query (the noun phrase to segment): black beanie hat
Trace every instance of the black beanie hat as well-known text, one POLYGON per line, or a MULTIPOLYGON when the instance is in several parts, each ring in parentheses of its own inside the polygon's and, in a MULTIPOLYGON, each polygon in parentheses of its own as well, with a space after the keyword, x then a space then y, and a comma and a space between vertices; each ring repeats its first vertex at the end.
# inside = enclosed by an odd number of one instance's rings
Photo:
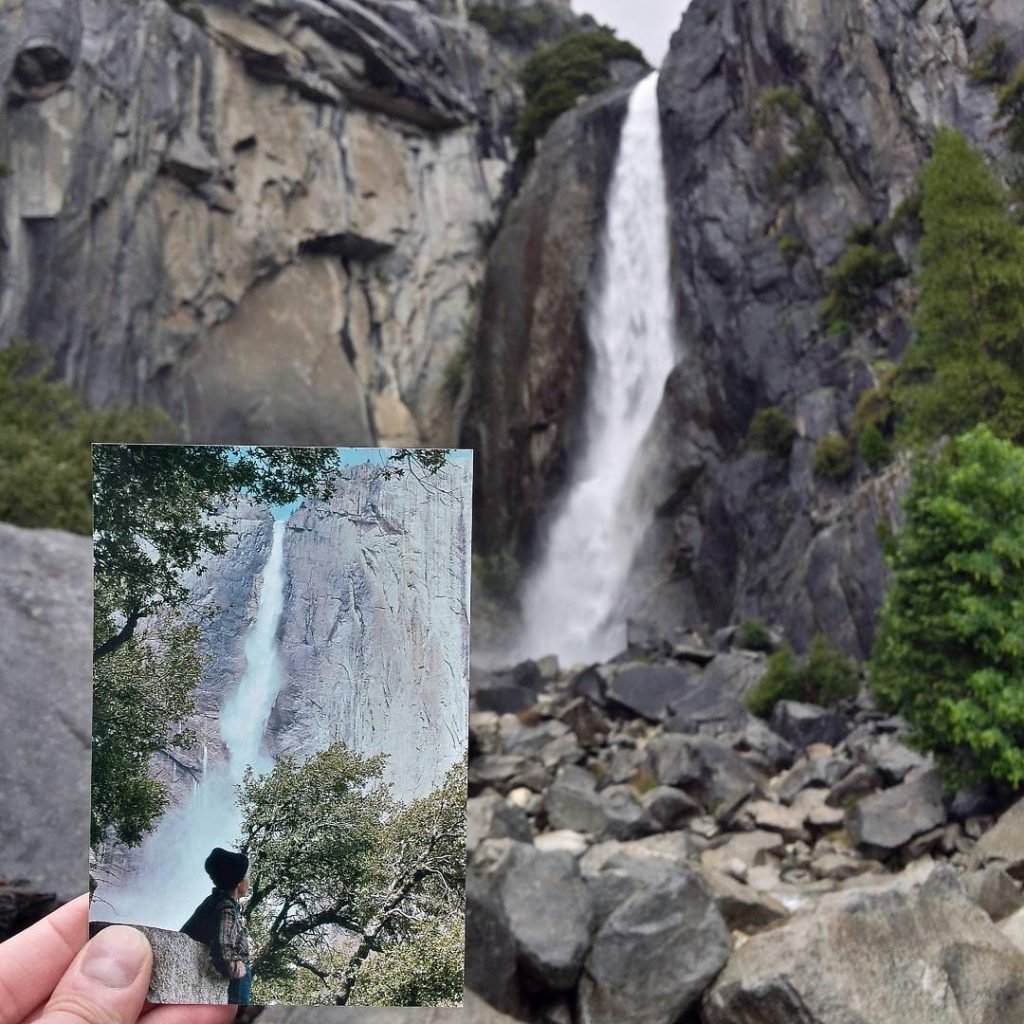
POLYGON ((246 855, 219 848, 214 848, 206 860, 204 867, 216 887, 230 892, 245 878, 249 865, 249 861, 246 855))

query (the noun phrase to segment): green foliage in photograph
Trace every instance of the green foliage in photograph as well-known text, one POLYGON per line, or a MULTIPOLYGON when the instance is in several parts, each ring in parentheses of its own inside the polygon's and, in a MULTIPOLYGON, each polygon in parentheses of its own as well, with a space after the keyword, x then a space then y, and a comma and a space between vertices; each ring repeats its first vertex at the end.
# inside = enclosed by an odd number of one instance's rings
POLYGON ((836 264, 826 273, 825 282, 829 291, 820 308, 820 318, 825 325, 843 322, 862 327, 869 319, 872 313, 875 293, 879 288, 906 274, 908 269, 896 253, 883 251, 873 242, 854 242, 846 251, 836 264))
MULTIPOLYGON (((173 614, 157 623, 145 640, 135 636, 95 667, 95 696, 93 710, 91 843, 113 840, 128 846, 137 845, 155 823, 167 805, 165 785, 148 775, 151 756, 162 752, 173 758, 175 749, 188 749, 195 740, 191 732, 176 730, 176 724, 194 714, 193 691, 202 678, 203 661, 198 652, 199 626, 173 614)), ((111 611, 100 588, 95 596, 97 629, 112 632, 111 611)))
POLYGON ((782 410, 774 406, 767 406, 757 411, 752 420, 748 435, 748 442, 752 448, 766 452, 780 459, 788 459, 797 432, 794 423, 782 410))
POLYGON ((1007 192, 986 167, 981 155, 957 132, 941 128, 936 136, 933 155, 924 169, 922 212, 924 231, 920 246, 919 300, 914 325, 918 335, 904 357, 894 388, 900 418, 899 435, 912 443, 926 443, 942 435, 961 433, 979 422, 988 422, 998 435, 1024 441, 1024 232, 1007 214, 1007 192))
POLYGON ((337 744, 301 763, 284 756, 266 776, 247 775, 240 790, 243 819, 243 846, 251 857, 251 894, 246 913, 259 952, 253 963, 255 999, 292 999, 315 988, 320 1000, 339 1004, 376 999, 381 993, 426 1005, 449 1005, 459 1000, 463 987, 461 945, 464 909, 466 763, 455 764, 435 793, 406 805, 397 803, 381 780, 383 757, 365 758, 337 744))
POLYGON ((851 660, 831 647, 824 635, 819 633, 815 635, 806 658, 798 659, 790 646, 786 645, 769 657, 765 675, 746 697, 746 707, 755 715, 767 719, 778 700, 792 700, 827 706, 856 697, 859 687, 859 671, 851 660))
POLYGON ((814 471, 818 476, 831 481, 839 481, 849 476, 854 469, 854 454, 852 445, 848 439, 836 433, 830 433, 821 439, 816 448, 814 458, 814 471))
POLYGON ((617 38, 611 29, 601 28, 593 31, 576 32, 534 54, 526 64, 521 74, 525 95, 525 106, 517 128, 517 142, 522 160, 529 160, 535 151, 536 143, 560 114, 572 108, 580 97, 599 92, 610 84, 609 65, 614 60, 631 60, 646 66, 646 62, 640 50, 631 43, 617 38))
POLYGON ((762 619, 753 619, 743 622, 736 633, 735 642, 737 646, 743 649, 762 652, 771 652, 773 645, 771 634, 762 619))
POLYGON ((858 451, 866 466, 874 473, 890 462, 892 458, 892 446, 876 425, 869 425, 858 435, 858 451))
POLYGON ((126 409, 91 411, 71 388, 52 379, 50 362, 41 349, 21 342, 0 351, 0 520, 19 526, 37 528, 46 527, 87 534, 92 530, 91 463, 91 442, 109 440, 147 441, 167 429, 167 420, 155 412, 126 409))
POLYGON ((347 1005, 364 1006, 461 1006, 463 997, 464 984, 465 930, 462 915, 438 920, 428 920, 411 927, 409 939, 400 945, 392 945, 371 956, 358 974, 347 1005))
POLYGON ((880 706, 907 718, 921 747, 933 751, 952 785, 992 778, 1016 787, 1024 781, 1024 451, 983 425, 952 441, 936 459, 918 461, 904 505, 905 523, 896 536, 889 562, 893 576, 881 615, 870 667, 871 688, 880 706))

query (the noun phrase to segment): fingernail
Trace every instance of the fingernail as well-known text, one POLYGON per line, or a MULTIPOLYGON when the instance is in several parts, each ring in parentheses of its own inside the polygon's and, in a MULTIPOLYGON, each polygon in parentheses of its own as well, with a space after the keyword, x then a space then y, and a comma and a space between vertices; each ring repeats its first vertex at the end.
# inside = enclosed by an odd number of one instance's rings
POLYGON ((145 967, 150 957, 150 948, 147 938, 136 929, 124 926, 113 926, 103 930, 87 944, 81 967, 82 975, 110 989, 122 989, 128 987, 145 967))

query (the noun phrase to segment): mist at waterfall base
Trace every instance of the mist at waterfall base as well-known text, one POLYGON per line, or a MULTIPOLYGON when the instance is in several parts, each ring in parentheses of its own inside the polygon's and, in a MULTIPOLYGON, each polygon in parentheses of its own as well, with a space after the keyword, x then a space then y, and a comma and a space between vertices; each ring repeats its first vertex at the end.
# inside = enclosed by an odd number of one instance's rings
POLYGON ((645 511, 635 506, 633 473, 677 355, 669 269, 668 211, 662 157, 656 73, 640 82, 631 96, 609 193, 601 256, 601 273, 590 293, 587 326, 592 358, 585 409, 585 446, 573 470, 562 505, 549 529, 541 558, 522 588, 523 629, 515 646, 516 657, 537 657, 555 653, 563 664, 605 660, 625 648, 625 621, 617 612, 644 524, 645 511))
POLYGON ((167 814, 142 845, 141 868, 122 889, 114 878, 104 888, 105 918, 178 930, 213 887, 202 866, 213 847, 237 848, 242 826, 236 789, 249 765, 260 775, 273 769, 273 762, 263 748, 263 737, 281 682, 275 637, 284 605, 283 543, 286 520, 299 503, 273 509, 274 521, 271 549, 263 573, 256 616, 244 646, 246 670, 220 711, 220 729, 229 758, 209 769, 204 749, 202 779, 194 783, 193 792, 184 806, 167 814))

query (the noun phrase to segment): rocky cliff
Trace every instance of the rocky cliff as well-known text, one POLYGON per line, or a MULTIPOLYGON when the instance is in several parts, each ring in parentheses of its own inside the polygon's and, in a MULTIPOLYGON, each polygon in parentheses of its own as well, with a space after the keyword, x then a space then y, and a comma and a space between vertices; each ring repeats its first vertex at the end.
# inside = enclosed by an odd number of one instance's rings
POLYGON ((139 401, 164 405, 188 439, 293 443, 412 443, 451 436, 451 381, 463 359, 464 329, 508 168, 519 93, 509 57, 494 46, 483 28, 467 21, 462 2, 358 0, 226 0, 222 3, 100 0, 18 0, 5 6, 0 36, 0 294, 0 345, 24 336, 49 348, 63 376, 99 404, 139 401))
MULTIPOLYGON (((664 586, 646 607, 677 616, 679 606, 712 625, 758 614, 781 622, 799 647, 819 628, 850 652, 867 653, 885 573, 874 525, 891 521, 905 475, 898 466, 879 479, 858 462, 852 479, 836 484, 813 473, 815 446, 830 432, 850 437, 855 402, 909 341, 913 290, 907 277, 879 286, 863 297, 864 318, 856 323, 829 322, 820 312, 833 270, 855 231, 890 237, 893 250, 911 264, 916 238, 894 217, 911 194, 937 126, 956 126, 998 165, 1004 154, 992 89, 972 82, 968 66, 1009 16, 1007 5, 967 5, 947 0, 908 4, 890 0, 865 7, 837 1, 806 5, 770 0, 749 3, 694 1, 673 41, 660 84, 674 242, 673 261, 685 357, 668 386, 650 469, 658 515, 639 577, 664 586), (745 437, 756 409, 775 405, 793 418, 799 434, 787 461, 752 450, 745 437)), ((1019 27, 1009 60, 1020 57, 1019 27)))
MULTIPOLYGON (((654 521, 646 525, 623 613, 659 621, 663 627, 723 624, 759 615, 779 623, 798 648, 820 630, 850 653, 867 654, 886 575, 876 531, 894 524, 908 469, 901 461, 874 474, 857 458, 852 474, 836 482, 814 472, 816 446, 830 433, 851 438, 855 403, 901 355, 912 336, 913 268, 919 227, 909 214, 933 133, 940 124, 959 128, 1005 174, 1011 170, 997 120, 994 90, 971 75, 971 67, 997 44, 1008 69, 1024 58, 1024 21, 1009 3, 883 0, 867 6, 832 0, 811 4, 780 0, 695 0, 686 12, 660 75, 659 94, 672 225, 672 270, 683 359, 671 377, 638 476, 654 521), (844 253, 860 241, 891 269, 858 295, 856 317, 822 314, 844 253), (796 440, 786 459, 757 450, 747 436, 757 410, 776 406, 796 427, 796 440)), ((537 170, 516 201, 521 220, 498 236, 486 277, 480 359, 465 439, 489 455, 479 482, 480 539, 487 553, 511 549, 528 558, 539 511, 557 500, 588 367, 581 313, 587 300, 585 268, 595 251, 594 226, 600 224, 607 140, 601 138, 601 159, 590 158, 594 119, 617 107, 613 95, 563 117, 548 137, 537 170), (555 149, 572 145, 594 195, 574 185, 574 160, 555 149), (529 234, 522 224, 535 214, 538 227, 529 234)))

